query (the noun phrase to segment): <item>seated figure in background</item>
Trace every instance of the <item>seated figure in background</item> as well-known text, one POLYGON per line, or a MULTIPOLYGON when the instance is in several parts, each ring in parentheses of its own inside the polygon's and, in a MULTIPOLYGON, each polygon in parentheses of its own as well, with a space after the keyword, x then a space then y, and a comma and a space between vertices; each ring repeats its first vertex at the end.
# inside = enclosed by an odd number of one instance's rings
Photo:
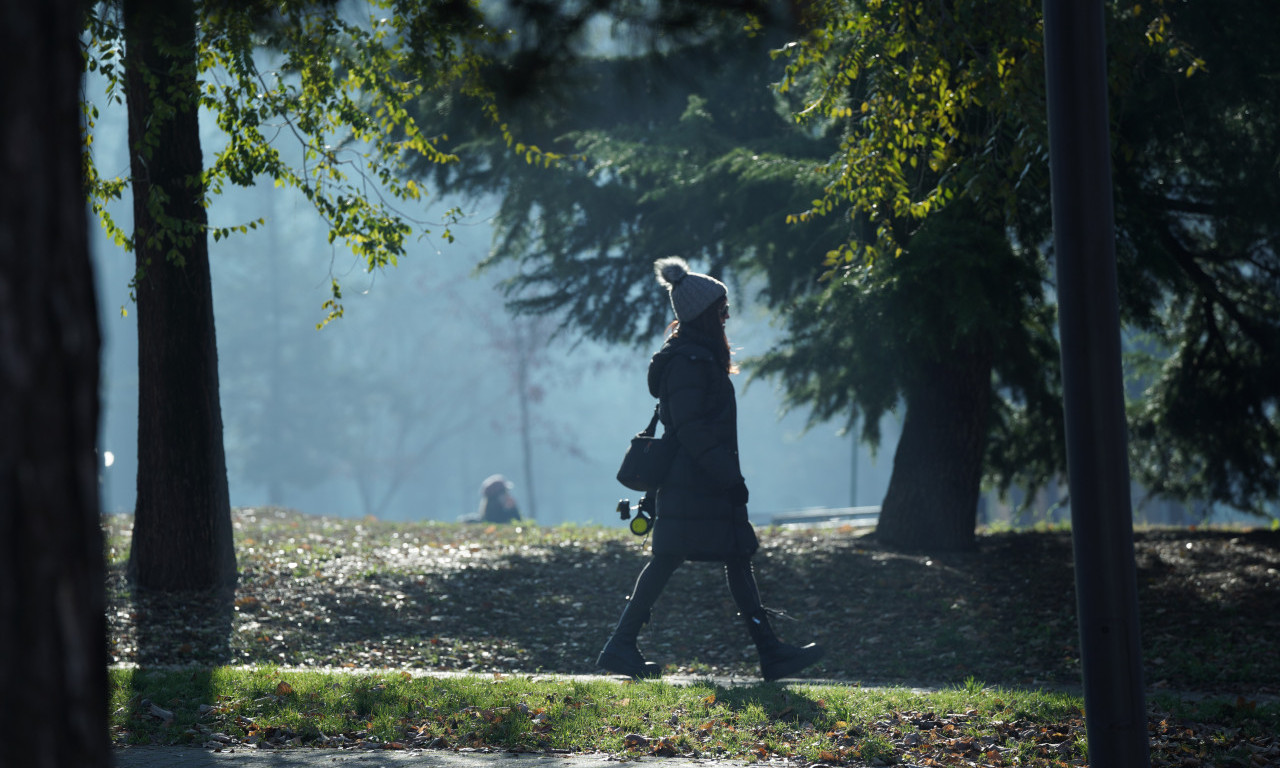
POLYGON ((464 520, 469 522, 500 523, 518 522, 522 519, 515 500, 511 493, 512 484, 502 474, 493 474, 482 482, 480 492, 482 497, 478 511, 473 515, 468 515, 464 520))

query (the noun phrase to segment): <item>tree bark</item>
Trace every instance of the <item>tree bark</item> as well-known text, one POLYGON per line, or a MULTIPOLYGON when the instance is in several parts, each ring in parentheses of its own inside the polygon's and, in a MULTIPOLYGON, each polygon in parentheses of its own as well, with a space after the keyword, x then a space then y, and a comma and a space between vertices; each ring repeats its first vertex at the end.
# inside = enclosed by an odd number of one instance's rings
POLYGON ((123 0, 127 55, 125 59, 137 269, 135 290, 139 339, 139 404, 137 499, 128 573, 136 587, 164 591, 232 589, 236 576, 219 394, 216 341, 208 250, 197 103, 195 6, 190 0, 123 0))
POLYGON ((534 353, 533 329, 530 325, 517 323, 514 329, 518 343, 516 354, 516 384, 520 424, 523 476, 525 484, 524 492, 525 506, 524 518, 530 520, 538 520, 534 483, 531 412, 532 407, 531 374, 530 376, 531 358, 534 353))
POLYGON ((893 469, 874 537, 885 543, 904 550, 940 552, 970 550, 975 544, 976 513, 992 398, 992 356, 985 342, 971 341, 954 350, 950 358, 925 364, 921 375, 906 391, 906 415, 895 455, 893 469))
POLYGON ((103 562, 96 456, 100 341, 80 165, 79 106, 82 62, 78 41, 82 18, 80 4, 71 0, 0 5, 0 47, 8 58, 0 74, 6 109, 0 124, 0 719, 11 736, 0 740, 0 766, 110 766, 111 756, 108 734, 103 562))

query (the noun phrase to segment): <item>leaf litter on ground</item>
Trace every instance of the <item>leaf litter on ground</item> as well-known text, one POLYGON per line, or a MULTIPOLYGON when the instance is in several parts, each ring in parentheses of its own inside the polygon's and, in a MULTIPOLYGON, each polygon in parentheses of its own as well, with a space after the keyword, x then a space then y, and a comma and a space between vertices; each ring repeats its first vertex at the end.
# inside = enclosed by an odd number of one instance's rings
MULTIPOLYGON (((324 518, 268 508, 235 510, 234 521, 241 578, 234 602, 132 594, 122 574, 131 520, 118 515, 104 518, 108 536, 109 650, 116 664, 143 667, 245 665, 501 674, 590 673, 647 553, 630 533, 594 526, 493 526, 324 518)), ((777 628, 786 640, 823 642, 829 650, 812 677, 867 686, 963 686, 970 680, 1009 690, 1079 690, 1080 673, 1069 532, 983 534, 974 552, 931 556, 885 550, 851 528, 797 529, 761 528, 757 575, 767 604, 786 611, 777 628)), ((1145 676, 1153 692, 1170 691, 1167 702, 1152 696, 1152 754, 1187 722, 1227 722, 1269 702, 1280 690, 1280 534, 1266 530, 1140 530, 1136 537, 1145 676), (1237 704, 1164 716, 1159 710, 1191 707, 1204 696, 1237 704)), ((640 642, 647 655, 665 663, 667 673, 714 675, 748 683, 758 677, 754 653, 717 567, 690 562, 675 575, 640 642)), ((961 734, 926 738, 914 727, 919 744, 996 765, 1010 756, 961 734)), ((866 739, 804 753, 808 762, 866 763, 866 739)), ((645 738, 646 749, 690 755, 693 735, 674 731, 645 738)), ((776 743, 795 753, 793 738, 753 748, 756 759, 779 759, 776 743)), ((895 749, 901 725, 866 731, 895 749)), ((1232 736, 1214 735, 1218 743, 1251 739, 1245 727, 1232 736)), ((425 732, 392 741, 414 745, 425 732)), ((1186 739, 1176 739, 1181 758, 1188 758, 1186 739)))

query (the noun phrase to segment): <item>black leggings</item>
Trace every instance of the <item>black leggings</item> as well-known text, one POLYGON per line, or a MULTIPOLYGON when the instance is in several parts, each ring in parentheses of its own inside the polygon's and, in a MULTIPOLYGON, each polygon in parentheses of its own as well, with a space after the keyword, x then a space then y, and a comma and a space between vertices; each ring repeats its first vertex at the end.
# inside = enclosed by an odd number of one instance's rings
MULTIPOLYGON (((642 570, 636 582, 630 601, 632 608, 647 613, 654 604, 677 568, 684 562, 684 557, 676 555, 654 555, 642 570)), ((754 576, 751 562, 748 557, 725 559, 724 564, 725 574, 732 597, 740 613, 745 617, 758 613, 762 607, 759 591, 754 576)))

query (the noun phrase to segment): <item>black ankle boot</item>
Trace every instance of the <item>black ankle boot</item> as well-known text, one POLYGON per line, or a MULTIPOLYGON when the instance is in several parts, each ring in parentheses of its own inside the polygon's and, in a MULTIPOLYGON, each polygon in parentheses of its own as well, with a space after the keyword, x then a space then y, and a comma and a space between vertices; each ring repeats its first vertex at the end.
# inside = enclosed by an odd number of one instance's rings
POLYGON ((760 659, 762 676, 767 682, 790 676, 811 665, 822 658, 824 651, 820 645, 813 643, 803 646, 798 646, 784 643, 777 638, 772 629, 765 611, 761 609, 747 616, 745 620, 751 637, 757 648, 760 659))
POLYGON ((629 602, 613 634, 600 653, 596 661, 598 666, 616 674, 624 675, 634 678, 655 678, 661 675, 661 665, 645 660, 637 646, 637 636, 640 629, 648 620, 649 616, 647 611, 642 612, 629 602))
POLYGON ((616 674, 624 675, 634 678, 656 678, 661 676, 660 665, 646 660, 638 649, 635 640, 628 642, 620 640, 615 636, 608 642, 599 655, 596 662, 598 666, 616 674))

